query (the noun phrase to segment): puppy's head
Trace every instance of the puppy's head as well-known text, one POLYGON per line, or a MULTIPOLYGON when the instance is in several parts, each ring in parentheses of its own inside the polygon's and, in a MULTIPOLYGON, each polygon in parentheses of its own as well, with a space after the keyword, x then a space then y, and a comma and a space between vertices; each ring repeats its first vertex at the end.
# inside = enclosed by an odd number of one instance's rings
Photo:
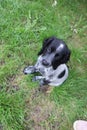
POLYGON ((55 69, 61 64, 67 63, 70 58, 70 53, 71 53, 64 41, 59 39, 55 37, 51 37, 49 38, 48 38, 43 41, 43 45, 42 48, 38 54, 39 55, 43 56, 42 57, 42 64, 47 67, 52 66, 53 68, 54 69, 55 69))

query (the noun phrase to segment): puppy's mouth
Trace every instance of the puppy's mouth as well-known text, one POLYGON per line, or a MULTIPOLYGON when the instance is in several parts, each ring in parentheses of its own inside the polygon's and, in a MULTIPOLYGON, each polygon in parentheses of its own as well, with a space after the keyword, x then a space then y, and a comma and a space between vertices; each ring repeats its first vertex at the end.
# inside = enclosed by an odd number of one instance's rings
POLYGON ((42 61, 42 65, 47 66, 49 66, 49 62, 47 60, 43 59, 42 61))
POLYGON ((55 54, 53 53, 49 54, 47 54, 43 56, 41 56, 41 63, 44 67, 48 68, 48 67, 52 66, 52 62, 55 56, 55 54))
POLYGON ((42 65, 48 68, 49 67, 51 66, 51 63, 44 59, 42 61, 42 65))

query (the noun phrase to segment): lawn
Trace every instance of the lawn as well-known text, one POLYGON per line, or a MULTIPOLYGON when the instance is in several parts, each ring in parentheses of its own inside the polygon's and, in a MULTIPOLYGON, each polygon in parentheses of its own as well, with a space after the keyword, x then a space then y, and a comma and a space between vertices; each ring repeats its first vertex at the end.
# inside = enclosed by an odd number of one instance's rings
POLYGON ((53 0, 48 0, 50 1, 44 0, 0 0, 0 130, 73 130, 73 122, 78 119, 82 119, 87 120, 87 0, 58 0, 56 5, 53 5, 53 0), (38 82, 32 82, 32 75, 27 75, 26 77, 23 73, 23 69, 28 65, 36 64, 35 63, 37 59, 37 54, 42 45, 43 39, 50 36, 55 36, 59 38, 64 40, 70 49, 71 51, 71 58, 68 64, 69 68, 69 77, 65 83, 59 87, 55 87, 51 93, 45 93, 37 90, 39 86, 38 82))

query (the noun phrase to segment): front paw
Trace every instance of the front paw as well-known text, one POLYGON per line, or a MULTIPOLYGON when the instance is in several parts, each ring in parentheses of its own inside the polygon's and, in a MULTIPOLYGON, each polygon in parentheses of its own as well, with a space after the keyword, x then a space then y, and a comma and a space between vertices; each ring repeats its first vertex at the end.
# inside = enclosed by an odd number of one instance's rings
POLYGON ((30 74, 35 72, 35 67, 34 66, 31 66, 24 68, 23 73, 26 74, 30 74))
POLYGON ((37 76, 34 76, 32 80, 33 82, 37 81, 37 76))

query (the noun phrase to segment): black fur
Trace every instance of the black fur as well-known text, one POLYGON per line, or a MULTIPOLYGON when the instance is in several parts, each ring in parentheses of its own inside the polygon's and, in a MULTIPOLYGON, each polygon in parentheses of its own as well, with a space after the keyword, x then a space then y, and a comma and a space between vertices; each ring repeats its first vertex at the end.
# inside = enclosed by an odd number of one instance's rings
POLYGON ((43 45, 41 50, 39 51, 38 55, 41 55, 44 51, 54 39, 54 37, 50 37, 52 38, 48 38, 43 41, 43 45))
POLYGON ((58 78, 62 78, 65 74, 65 70, 63 70, 58 76, 58 78))

